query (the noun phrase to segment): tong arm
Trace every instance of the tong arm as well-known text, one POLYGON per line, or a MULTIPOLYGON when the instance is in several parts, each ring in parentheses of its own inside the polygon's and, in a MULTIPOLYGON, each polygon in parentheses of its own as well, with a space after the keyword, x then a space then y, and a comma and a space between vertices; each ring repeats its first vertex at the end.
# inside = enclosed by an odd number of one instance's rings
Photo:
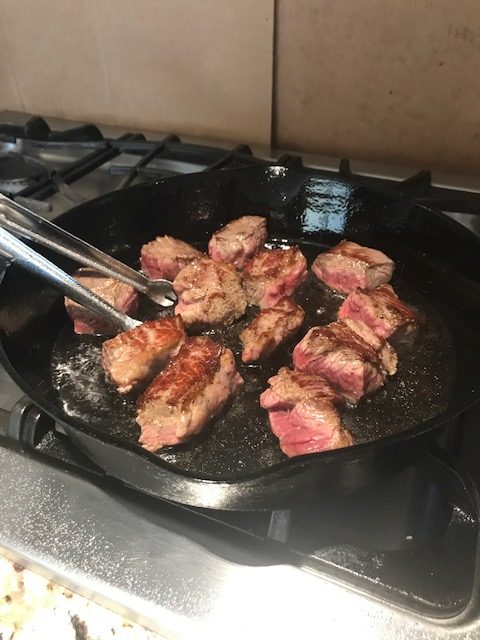
MULTIPOLYGON (((32 211, 0 193, 0 225, 18 237, 26 238, 68 257, 83 265, 90 267, 103 274, 119 280, 148 295, 152 282, 159 284, 164 281, 151 281, 139 272, 131 268, 49 221, 39 216, 32 211)), ((171 290, 171 283, 165 280, 165 291, 171 290)), ((169 306, 174 302, 169 302, 163 306, 169 306)))
POLYGON ((4 228, 0 227, 0 251, 6 258, 11 260, 37 275, 41 276, 62 293, 83 306, 100 315, 116 326, 125 331, 141 324, 140 322, 115 309, 104 300, 85 287, 50 261, 17 238, 4 228))

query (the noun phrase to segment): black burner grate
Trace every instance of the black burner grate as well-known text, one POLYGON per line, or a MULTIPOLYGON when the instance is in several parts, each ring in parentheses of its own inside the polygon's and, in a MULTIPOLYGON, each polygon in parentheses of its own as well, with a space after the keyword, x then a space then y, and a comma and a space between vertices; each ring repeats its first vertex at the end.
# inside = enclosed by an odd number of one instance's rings
POLYGON ((27 121, 24 125, 0 124, 0 140, 7 142, 14 142, 18 139, 24 139, 51 142, 87 142, 103 140, 103 136, 101 132, 95 125, 89 124, 82 125, 79 127, 69 129, 65 131, 52 131, 47 122, 42 117, 34 116, 27 121))
POLYGON ((25 189, 28 185, 37 183, 41 180, 48 178, 49 173, 47 168, 37 160, 21 154, 10 152, 0 156, 0 192, 10 195, 14 195, 25 189))
POLYGON ((0 141, 14 142, 18 139, 27 140, 35 148, 72 148, 91 149, 92 153, 77 161, 59 173, 55 173, 19 192, 18 196, 43 200, 59 190, 59 182, 70 184, 123 153, 140 156, 134 166, 112 165, 111 173, 126 174, 120 186, 127 186, 135 179, 154 180, 178 173, 153 166, 152 161, 163 160, 194 165, 197 170, 213 170, 244 167, 262 164, 276 164, 302 170, 329 178, 342 177, 354 177, 356 182, 364 186, 403 193, 423 204, 443 211, 472 214, 480 214, 480 193, 432 186, 430 173, 424 170, 403 181, 355 174, 351 171, 349 159, 342 159, 337 168, 329 170, 305 166, 299 156, 287 154, 276 158, 262 158, 254 156, 248 145, 239 145, 230 150, 222 148, 184 142, 175 134, 160 140, 148 140, 141 134, 127 134, 118 139, 105 138, 95 125, 87 124, 64 131, 52 131, 43 118, 33 117, 23 126, 0 124, 0 141))

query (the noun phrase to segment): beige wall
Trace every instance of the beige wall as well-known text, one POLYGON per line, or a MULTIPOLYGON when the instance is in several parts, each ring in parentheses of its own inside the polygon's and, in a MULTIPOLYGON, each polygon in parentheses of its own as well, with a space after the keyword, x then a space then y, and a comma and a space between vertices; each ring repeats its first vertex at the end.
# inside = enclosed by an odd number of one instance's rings
POLYGON ((183 133, 268 143, 271 130, 272 66, 273 54, 273 0, 245 0, 233 3, 222 0, 0 0, 0 108, 23 110, 35 113, 183 133))
POLYGON ((294 0, 277 0, 277 77, 275 99, 275 139, 283 147, 363 159, 384 160, 400 164, 444 168, 475 173, 480 171, 480 0, 294 0))
POLYGON ((273 144, 286 148, 474 173, 480 171, 480 0, 272 0, 0 0, 0 109, 10 109, 166 131, 266 144, 273 129, 273 144), (276 12, 275 61, 274 65, 274 8, 276 12), (272 83, 275 87, 272 105, 272 83))

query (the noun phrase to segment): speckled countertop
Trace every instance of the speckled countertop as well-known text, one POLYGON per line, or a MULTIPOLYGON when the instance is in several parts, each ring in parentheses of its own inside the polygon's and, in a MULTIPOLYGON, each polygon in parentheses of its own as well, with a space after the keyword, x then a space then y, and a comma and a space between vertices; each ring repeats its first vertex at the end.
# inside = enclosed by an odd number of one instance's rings
POLYGON ((64 640, 105 640, 109 639, 122 640, 161 640, 162 637, 85 598, 70 591, 23 567, 0 556, 0 640, 39 640, 57 638, 64 640))

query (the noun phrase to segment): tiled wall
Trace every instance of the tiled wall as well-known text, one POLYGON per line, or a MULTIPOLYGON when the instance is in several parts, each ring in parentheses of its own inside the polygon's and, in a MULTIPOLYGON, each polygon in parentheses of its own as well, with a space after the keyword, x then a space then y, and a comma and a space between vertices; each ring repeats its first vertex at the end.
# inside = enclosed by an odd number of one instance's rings
POLYGON ((272 67, 273 51, 273 0, 244 0, 234 3, 220 0, 0 0, 0 108, 154 129, 263 143, 269 143, 271 128, 272 67))
POLYGON ((480 174, 480 0, 297 0, 277 0, 277 75, 275 101, 276 116, 275 131, 277 141, 284 147, 316 151, 337 156, 381 160, 428 168, 435 167, 480 174))
POLYGON ((247 142, 269 143, 272 127, 274 143, 285 148, 477 173, 480 166, 480 0, 244 0, 0 0, 0 109, 13 109, 52 115, 247 142))

